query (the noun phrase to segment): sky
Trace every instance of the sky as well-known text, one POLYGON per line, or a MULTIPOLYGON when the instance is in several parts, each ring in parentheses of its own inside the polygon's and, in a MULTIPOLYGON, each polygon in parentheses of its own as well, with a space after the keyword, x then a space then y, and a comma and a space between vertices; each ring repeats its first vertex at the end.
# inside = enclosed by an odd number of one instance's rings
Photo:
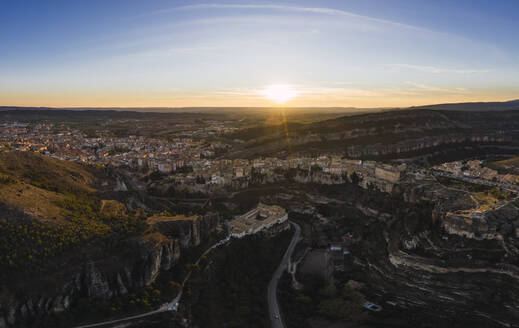
POLYGON ((225 106, 354 107, 399 107, 449 102, 510 100, 519 98, 519 0, 414 0, 240 1, 148 0, 76 1, 0 0, 0 105, 19 106, 82 107, 214 107, 225 106))

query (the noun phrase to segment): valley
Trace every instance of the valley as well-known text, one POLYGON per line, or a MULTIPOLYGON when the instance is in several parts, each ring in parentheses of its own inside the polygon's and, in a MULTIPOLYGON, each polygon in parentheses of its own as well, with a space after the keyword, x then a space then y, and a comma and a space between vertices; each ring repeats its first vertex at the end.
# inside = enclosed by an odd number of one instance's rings
POLYGON ((173 125, 158 136, 147 129, 158 119, 135 115, 138 128, 131 134, 113 134, 113 126, 124 121, 119 112, 108 113, 113 118, 108 125, 90 115, 92 122, 77 128, 73 112, 65 117, 51 111, 38 124, 23 111, 4 114, 0 159, 1 261, 4 286, 0 295, 0 327, 139 327, 156 324, 172 327, 219 327, 227 325, 261 327, 275 326, 320 328, 328 325, 368 327, 433 327, 430 322, 451 326, 513 327, 518 318, 515 287, 519 274, 519 221, 518 178, 513 157, 517 147, 515 111, 471 113, 430 109, 408 109, 356 115, 313 122, 288 122, 284 125, 239 126, 231 114, 167 114, 173 125), (289 259, 282 259, 293 234, 289 221, 301 227, 301 238, 289 259), (278 286, 267 289, 275 270, 278 286), (278 295, 278 308, 272 311, 273 295, 278 295))

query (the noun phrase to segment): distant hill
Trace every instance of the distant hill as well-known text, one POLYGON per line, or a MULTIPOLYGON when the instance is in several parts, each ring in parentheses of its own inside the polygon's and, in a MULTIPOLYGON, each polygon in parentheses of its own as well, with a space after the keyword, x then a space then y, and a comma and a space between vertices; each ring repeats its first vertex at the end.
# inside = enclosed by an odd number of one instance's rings
POLYGON ((142 118, 146 114, 171 114, 175 115, 182 114, 205 114, 234 115, 238 114, 243 115, 261 116, 275 112, 282 111, 290 115, 307 115, 311 113, 319 113, 327 115, 335 114, 354 115, 397 110, 416 109, 453 110, 474 111, 515 110, 519 110, 519 99, 501 102, 474 102, 456 103, 436 104, 396 108, 392 107, 364 108, 350 107, 70 107, 66 108, 48 107, 0 106, 0 117, 6 114, 1 112, 21 111, 25 111, 30 114, 38 113, 53 116, 57 114, 76 113, 71 115, 89 116, 95 113, 99 115, 110 115, 119 116, 118 112, 131 113, 130 118, 142 118), (56 112, 54 114, 44 112, 56 112))
POLYGON ((444 110, 469 111, 498 111, 515 110, 519 110, 519 99, 515 100, 503 102, 476 102, 458 103, 436 104, 437 105, 418 106, 410 107, 410 109, 421 109, 444 110))
POLYGON ((279 156, 294 154, 311 154, 334 153, 353 158, 375 158, 384 159, 417 157, 433 152, 458 151, 460 156, 464 153, 459 149, 470 146, 492 147, 486 150, 473 150, 478 154, 489 154, 506 145, 508 153, 515 153, 519 140, 519 111, 473 111, 415 108, 389 111, 378 113, 339 117, 308 124, 289 124, 261 129, 257 128, 239 131, 228 138, 242 140, 242 149, 233 155, 237 157, 279 156))
POLYGON ((34 107, 12 106, 0 106, 0 111, 10 111, 14 110, 23 111, 62 111, 83 112, 88 111, 101 112, 127 112, 150 113, 171 113, 175 114, 182 113, 193 113, 218 114, 241 113, 262 114, 274 111, 278 111, 281 109, 287 112, 300 113, 317 112, 333 113, 364 112, 372 112, 387 109, 385 108, 367 108, 345 107, 148 107, 72 107, 68 108, 54 107, 34 107))
POLYGON ((375 112, 379 112, 386 109, 329 108, 243 108, 239 107, 219 108, 68 108, 45 108, 23 107, 5 107, 0 107, 0 121, 11 121, 15 120, 23 122, 47 121, 87 123, 96 121, 119 120, 162 121, 166 120, 175 121, 181 120, 185 122, 202 119, 219 120, 250 120, 251 124, 260 123, 271 124, 287 120, 293 122, 313 122, 324 119, 328 119, 348 115, 355 115, 375 112))
POLYGON ((519 110, 519 100, 503 102, 486 102, 437 104, 404 108, 393 108, 389 107, 379 108, 331 107, 191 107, 169 108, 165 107, 151 108, 142 107, 136 108, 119 108, 115 107, 99 108, 66 108, 32 107, 0 106, 0 121, 11 121, 16 120, 24 122, 32 122, 46 120, 50 121, 84 123, 114 120, 143 120, 147 121, 160 120, 180 120, 187 122, 202 119, 229 120, 239 120, 248 126, 259 125, 276 125, 283 121, 295 123, 309 123, 343 117, 411 110, 437 110, 460 111, 498 111, 519 110))
POLYGON ((502 173, 506 173, 519 174, 519 156, 511 158, 504 160, 486 163, 486 166, 491 167, 489 168, 495 169, 502 173))

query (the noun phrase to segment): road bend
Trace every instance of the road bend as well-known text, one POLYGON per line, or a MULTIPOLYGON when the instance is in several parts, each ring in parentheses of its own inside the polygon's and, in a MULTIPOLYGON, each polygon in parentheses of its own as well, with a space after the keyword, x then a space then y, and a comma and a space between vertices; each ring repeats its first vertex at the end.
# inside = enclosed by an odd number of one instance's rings
MULTIPOLYGON (((137 315, 125 317, 113 320, 78 326, 73 328, 89 328, 98 327, 129 321, 146 317, 157 314, 163 312, 170 311, 173 309, 177 310, 178 306, 183 293, 184 287, 187 282, 191 276, 191 270, 186 276, 181 285, 180 291, 176 297, 170 302, 161 306, 160 308, 155 310, 137 315)), ((229 231, 229 235, 225 238, 213 245, 200 255, 195 264, 198 265, 202 257, 206 256, 210 252, 214 249, 224 244, 228 243, 231 239, 231 231, 229 231)))
POLYGON ((278 267, 274 273, 270 282, 269 282, 267 295, 268 301, 269 316, 270 318, 272 328, 283 328, 285 327, 280 311, 277 296, 277 286, 283 272, 287 267, 289 263, 291 257, 296 245, 300 239, 301 229, 299 225, 291 221, 290 220, 290 224, 295 227, 295 232, 291 241, 278 267))
MULTIPOLYGON (((287 267, 295 247, 300 238, 301 230, 300 226, 293 222, 289 222, 296 230, 292 239, 283 257, 268 286, 268 300, 269 314, 273 328, 285 328, 280 312, 277 297, 277 288, 278 282, 283 272, 287 267)), ((99 327, 143 318, 167 311, 171 308, 176 307, 182 296, 184 287, 191 276, 191 271, 186 276, 181 285, 180 293, 169 303, 160 307, 159 309, 137 315, 125 317, 113 320, 78 326, 73 328, 88 328, 99 327)), ((199 264, 201 258, 219 246, 228 243, 231 239, 230 233, 229 236, 213 245, 202 254, 194 264, 199 264)))

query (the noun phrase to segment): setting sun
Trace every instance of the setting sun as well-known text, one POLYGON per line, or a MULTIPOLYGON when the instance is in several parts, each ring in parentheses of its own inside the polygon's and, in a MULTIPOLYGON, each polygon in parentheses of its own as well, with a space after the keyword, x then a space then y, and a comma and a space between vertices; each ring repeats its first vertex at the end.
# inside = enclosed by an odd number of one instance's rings
POLYGON ((280 85, 272 85, 268 86, 263 90, 261 92, 267 99, 277 103, 282 104, 298 96, 299 92, 290 86, 288 85, 284 85, 278 84, 280 85))

